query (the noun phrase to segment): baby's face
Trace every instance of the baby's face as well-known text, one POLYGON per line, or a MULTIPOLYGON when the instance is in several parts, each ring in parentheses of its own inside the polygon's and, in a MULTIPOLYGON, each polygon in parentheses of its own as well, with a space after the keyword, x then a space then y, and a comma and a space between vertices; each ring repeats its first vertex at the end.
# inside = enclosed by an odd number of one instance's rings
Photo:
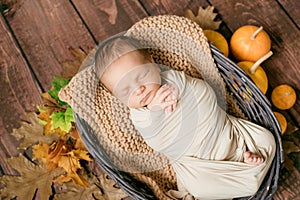
POLYGON ((151 102, 155 95, 161 84, 160 70, 156 64, 152 62, 150 58, 148 59, 143 56, 137 51, 133 51, 122 56, 112 63, 104 73, 103 77, 101 79, 102 83, 112 92, 112 94, 129 107, 132 108, 140 108, 146 106, 151 102))

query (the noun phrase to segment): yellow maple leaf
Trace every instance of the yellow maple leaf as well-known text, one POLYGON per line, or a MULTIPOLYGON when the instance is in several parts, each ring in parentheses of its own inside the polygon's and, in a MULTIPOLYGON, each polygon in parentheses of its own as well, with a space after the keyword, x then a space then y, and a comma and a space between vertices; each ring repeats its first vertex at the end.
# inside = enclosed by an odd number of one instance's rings
POLYGON ((82 160, 91 161, 91 159, 89 155, 88 151, 79 149, 75 149, 77 150, 73 150, 72 152, 69 152, 75 155, 74 156, 82 160))
POLYGON ((71 130, 68 135, 73 139, 76 141, 75 146, 74 145, 75 149, 85 150, 86 152, 87 150, 83 142, 82 143, 82 139, 80 138, 78 130, 75 128, 71 130))
POLYGON ((217 15, 218 14, 213 12, 214 8, 213 6, 208 6, 208 7, 204 9, 201 7, 199 7, 197 15, 193 15, 195 14, 189 9, 186 10, 185 15, 186 18, 190 19, 198 24, 199 24, 200 27, 205 30, 207 29, 212 30, 217 30, 219 27, 222 21, 221 20, 217 21, 214 21, 217 15))
POLYGON ((82 176, 76 173, 68 173, 64 175, 62 175, 53 181, 56 182, 68 182, 72 180, 74 183, 83 187, 86 188, 89 186, 89 182, 82 176))
POLYGON ((84 187, 87 187, 87 181, 83 177, 78 174, 78 172, 82 167, 79 160, 91 161, 92 160, 86 150, 74 149, 74 144, 68 140, 62 137, 57 141, 52 143, 50 146, 46 144, 39 144, 33 146, 33 157, 36 159, 40 159, 47 164, 47 170, 49 171, 53 170, 57 168, 63 168, 66 173, 62 176, 61 176, 55 181, 60 182, 67 182, 71 180, 76 184, 78 184, 84 187))
POLYGON ((38 144, 33 146, 33 159, 39 159, 44 163, 47 165, 47 171, 51 171, 59 167, 57 161, 58 163, 59 158, 57 158, 57 154, 55 157, 53 154, 52 155, 50 149, 53 144, 50 146, 46 144, 38 144))
POLYGON ((40 159, 44 162, 42 163, 47 163, 48 152, 49 150, 49 145, 44 143, 40 144, 38 144, 33 146, 32 149, 33 147, 33 160, 40 159))
POLYGON ((61 156, 58 162, 58 166, 62 167, 63 168, 64 168, 67 173, 76 173, 78 169, 81 169, 82 168, 78 158, 74 156, 61 156))
POLYGON ((87 150, 84 143, 83 143, 81 138, 80 138, 76 140, 75 149, 78 149, 87 151, 87 150))

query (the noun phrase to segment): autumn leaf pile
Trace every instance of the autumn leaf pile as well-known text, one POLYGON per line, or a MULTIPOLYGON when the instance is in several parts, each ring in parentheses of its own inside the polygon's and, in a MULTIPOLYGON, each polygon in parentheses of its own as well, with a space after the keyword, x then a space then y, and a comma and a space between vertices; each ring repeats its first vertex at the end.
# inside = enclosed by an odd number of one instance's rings
POLYGON ((100 170, 89 154, 81 140, 75 125, 75 121, 72 108, 65 102, 61 101, 58 96, 58 91, 69 83, 71 77, 75 75, 81 63, 86 56, 85 52, 80 49, 70 49, 76 60, 63 62, 62 65, 66 70, 62 77, 54 77, 52 84, 52 88, 48 91, 41 94, 43 104, 37 106, 39 113, 27 113, 28 122, 22 121, 20 128, 13 130, 12 135, 20 142, 18 147, 22 153, 17 157, 8 158, 8 164, 20 174, 16 176, 5 175, 0 178, 0 183, 5 187, 0 187, 0 197, 10 199, 18 197, 22 200, 35 199, 38 195, 39 199, 96 199, 119 199, 127 197, 116 185, 114 181, 112 180, 100 170))
POLYGON ((74 125, 74 121, 75 121, 72 108, 67 103, 60 100, 58 96, 59 90, 68 84, 69 80, 59 77, 55 77, 52 83, 52 89, 46 93, 42 94, 43 104, 42 106, 37 106, 40 112, 38 116, 40 122, 43 126, 43 133, 46 135, 55 133, 61 136, 58 139, 49 145, 48 143, 40 143, 32 146, 33 152, 33 160, 37 159, 47 165, 46 171, 52 171, 58 168, 63 168, 65 173, 54 180, 56 182, 67 182, 72 180, 74 183, 88 188, 88 181, 78 173, 82 167, 79 161, 91 161, 87 151, 79 138, 77 130, 74 125))

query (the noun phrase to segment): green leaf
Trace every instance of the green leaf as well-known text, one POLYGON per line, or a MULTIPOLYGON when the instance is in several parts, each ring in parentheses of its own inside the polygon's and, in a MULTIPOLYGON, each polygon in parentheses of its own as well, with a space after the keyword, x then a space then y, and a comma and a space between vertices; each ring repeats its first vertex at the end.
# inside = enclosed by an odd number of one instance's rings
POLYGON ((52 98, 58 101, 58 105, 62 106, 67 104, 67 103, 60 100, 58 96, 58 94, 61 88, 65 87, 69 82, 70 81, 69 79, 65 79, 57 76, 55 76, 53 81, 52 84, 52 90, 49 90, 48 93, 52 98))
POLYGON ((72 108, 69 105, 65 112, 55 112, 49 117, 52 119, 51 128, 52 130, 58 128, 59 128, 64 131, 69 132, 71 130, 72 126, 72 122, 76 122, 75 121, 72 108))

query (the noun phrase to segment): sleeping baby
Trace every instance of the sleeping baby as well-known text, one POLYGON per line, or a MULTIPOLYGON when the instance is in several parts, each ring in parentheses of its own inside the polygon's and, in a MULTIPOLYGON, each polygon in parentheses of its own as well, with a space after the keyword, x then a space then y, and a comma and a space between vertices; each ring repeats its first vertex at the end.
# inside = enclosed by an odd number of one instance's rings
POLYGON ((191 77, 182 72, 154 63, 152 57, 145 49, 141 49, 138 41, 124 36, 120 36, 109 41, 98 50, 95 56, 95 63, 97 74, 101 82, 109 92, 130 108, 130 115, 133 123, 147 144, 155 150, 167 156, 176 174, 178 191, 170 191, 169 196, 180 198, 190 195, 197 199, 228 199, 245 196, 249 196, 255 194, 259 188, 272 162, 276 150, 273 136, 267 129, 248 121, 231 116, 218 106, 216 96, 209 84, 202 80, 191 77))

